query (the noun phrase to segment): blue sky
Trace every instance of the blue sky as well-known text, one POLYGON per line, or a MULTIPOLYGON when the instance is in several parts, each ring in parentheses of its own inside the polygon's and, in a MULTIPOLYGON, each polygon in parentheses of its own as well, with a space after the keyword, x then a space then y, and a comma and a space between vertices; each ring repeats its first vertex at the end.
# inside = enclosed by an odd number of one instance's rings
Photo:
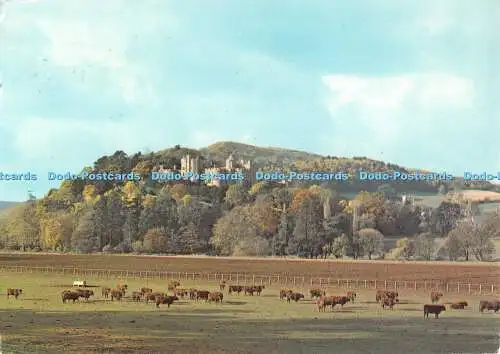
POLYGON ((32 172, 42 175, 39 182, 0 182, 0 200, 25 200, 29 188, 42 197, 52 185, 45 180, 47 171, 78 171, 101 156, 119 149, 132 153, 142 150, 157 150, 178 144, 200 148, 219 140, 234 140, 262 146, 278 146, 340 156, 367 156, 408 166, 461 174, 465 171, 500 171, 500 153, 498 135, 500 131, 500 29, 498 23, 500 4, 497 0, 412 1, 254 0, 157 1, 81 0, 9 1, 3 0, 0 30, 0 78, 2 82, 0 101, 0 172, 32 172))

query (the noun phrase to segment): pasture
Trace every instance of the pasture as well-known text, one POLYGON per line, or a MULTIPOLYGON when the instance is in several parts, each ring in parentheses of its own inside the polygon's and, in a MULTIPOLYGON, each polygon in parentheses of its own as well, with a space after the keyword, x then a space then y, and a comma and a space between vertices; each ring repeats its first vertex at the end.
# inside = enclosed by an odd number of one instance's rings
MULTIPOLYGON (((28 274, 0 272, 0 331, 3 353, 90 353, 94 352, 155 353, 343 353, 435 353, 452 352, 487 353, 496 352, 498 345, 498 313, 479 313, 477 306, 480 298, 446 293, 441 302, 465 300, 472 306, 464 310, 447 310, 438 318, 423 319, 423 304, 429 303, 429 292, 400 292, 400 303, 392 310, 382 309, 375 302, 375 291, 358 292, 357 301, 324 313, 318 312, 308 293, 309 287, 294 289, 305 294, 306 298, 298 303, 279 301, 279 286, 266 288, 260 296, 230 295, 225 290, 223 304, 199 302, 181 299, 169 308, 161 305, 158 310, 153 303, 105 300, 101 296, 100 286, 115 287, 122 279, 85 279, 97 295, 88 301, 62 304, 60 292, 71 287, 75 277, 50 274, 28 274), (23 294, 17 299, 5 297, 6 288, 23 288, 23 294)), ((146 285, 156 291, 168 291, 165 280, 132 280, 128 279, 129 293, 146 285)), ((218 282, 192 283, 181 281, 181 286, 218 291, 218 282)), ((342 295, 346 290, 330 288, 327 293, 342 295)))

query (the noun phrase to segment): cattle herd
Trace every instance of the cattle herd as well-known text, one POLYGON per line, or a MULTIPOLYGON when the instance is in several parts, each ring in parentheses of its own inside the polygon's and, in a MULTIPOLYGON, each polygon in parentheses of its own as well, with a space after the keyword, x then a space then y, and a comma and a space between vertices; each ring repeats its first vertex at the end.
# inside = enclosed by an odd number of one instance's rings
MULTIPOLYGON (((242 293, 249 296, 255 295, 260 296, 265 289, 265 285, 228 285, 223 280, 219 285, 219 291, 202 290, 193 288, 182 288, 179 281, 172 281, 167 285, 167 289, 170 293, 154 291, 150 288, 144 287, 132 292, 127 298, 128 284, 118 284, 115 288, 101 287, 101 295, 103 299, 109 299, 113 301, 121 301, 126 298, 136 302, 144 301, 146 303, 153 302, 158 309, 162 305, 169 307, 176 301, 180 299, 189 299, 195 301, 205 300, 205 302, 222 303, 224 296, 224 292, 226 288, 229 295, 234 294, 240 295, 242 293)), ((315 302, 318 312, 324 312, 330 307, 332 311, 336 305, 342 306, 356 301, 357 295, 355 291, 350 291, 343 295, 328 295, 324 289, 314 288, 309 291, 310 298, 315 302)), ((425 304, 423 308, 424 318, 428 318, 429 314, 434 314, 435 318, 439 318, 439 314, 446 310, 446 305, 455 310, 462 310, 469 306, 466 301, 438 304, 444 294, 440 292, 432 291, 430 295, 431 304, 425 304)), ((61 291, 61 299, 63 303, 70 301, 74 303, 82 298, 86 301, 95 295, 94 291, 86 288, 87 286, 85 282, 84 288, 79 284, 71 289, 61 291)), ((393 309, 400 302, 398 291, 378 290, 375 296, 375 301, 383 308, 393 309)), ((289 289, 280 289, 279 298, 288 302, 298 302, 305 298, 305 294, 289 289)), ((490 311, 498 312, 500 308, 500 301, 480 300, 479 305, 479 312, 490 311)), ((8 298, 12 296, 16 299, 23 294, 22 289, 9 288, 6 293, 8 298)))

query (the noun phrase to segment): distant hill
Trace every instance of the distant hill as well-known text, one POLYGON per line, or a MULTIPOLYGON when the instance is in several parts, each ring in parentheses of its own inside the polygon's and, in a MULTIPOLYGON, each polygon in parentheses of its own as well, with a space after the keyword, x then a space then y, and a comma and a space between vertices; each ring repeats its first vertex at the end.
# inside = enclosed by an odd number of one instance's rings
POLYGON ((17 204, 19 204, 19 202, 2 201, 0 201, 0 210, 5 209, 6 209, 13 206, 17 204))

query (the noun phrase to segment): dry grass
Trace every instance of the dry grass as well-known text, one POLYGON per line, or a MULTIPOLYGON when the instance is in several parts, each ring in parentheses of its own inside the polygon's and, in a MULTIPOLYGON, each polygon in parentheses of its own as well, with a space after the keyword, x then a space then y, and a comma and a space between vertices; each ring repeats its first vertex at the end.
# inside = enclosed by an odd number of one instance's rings
POLYGON ((158 270, 175 272, 220 273, 238 273, 242 274, 279 275, 285 276, 290 275, 304 276, 306 280, 312 277, 328 277, 345 279, 427 281, 445 280, 451 282, 466 282, 474 284, 491 284, 498 285, 500 277, 500 268, 497 263, 463 263, 441 262, 400 262, 378 261, 349 261, 259 258, 235 258, 160 256, 156 257, 146 256, 116 255, 62 255, 40 254, 0 254, 0 265, 44 266, 104 269, 131 270, 158 270))
MULTIPOLYGON (((428 293, 400 293, 401 303, 395 310, 383 310, 375 304, 373 291, 358 293, 360 300, 332 312, 318 313, 310 300, 289 304, 278 299, 279 288, 265 289, 262 296, 227 295, 221 305, 181 301, 169 309, 164 307, 157 310, 153 304, 105 301, 98 296, 87 303, 62 304, 59 293, 75 279, 45 275, 27 275, 0 273, 0 288, 13 287, 24 289, 25 294, 17 300, 0 296, 0 332, 3 342, 3 351, 11 353, 95 353, 99 352, 150 353, 341 353, 432 353, 455 352, 494 352, 497 347, 498 315, 489 313, 480 314, 477 309, 478 298, 457 297, 446 294, 443 301, 468 300, 473 307, 463 311, 447 310, 439 320, 423 318, 422 305, 428 302, 428 293)), ((166 291, 166 283, 157 281, 128 281, 131 290, 147 285, 157 291, 166 291)), ((119 280, 108 281, 86 279, 96 285, 115 286, 119 280)), ((193 285, 210 290, 218 288, 216 283, 194 284, 185 283, 186 288, 193 285)), ((346 290, 331 289, 327 292, 341 295, 346 290)), ((308 288, 295 290, 307 292, 308 288)))
POLYGON ((463 194, 464 198, 477 202, 500 202, 500 193, 491 191, 475 190, 465 190, 461 192, 463 194))

